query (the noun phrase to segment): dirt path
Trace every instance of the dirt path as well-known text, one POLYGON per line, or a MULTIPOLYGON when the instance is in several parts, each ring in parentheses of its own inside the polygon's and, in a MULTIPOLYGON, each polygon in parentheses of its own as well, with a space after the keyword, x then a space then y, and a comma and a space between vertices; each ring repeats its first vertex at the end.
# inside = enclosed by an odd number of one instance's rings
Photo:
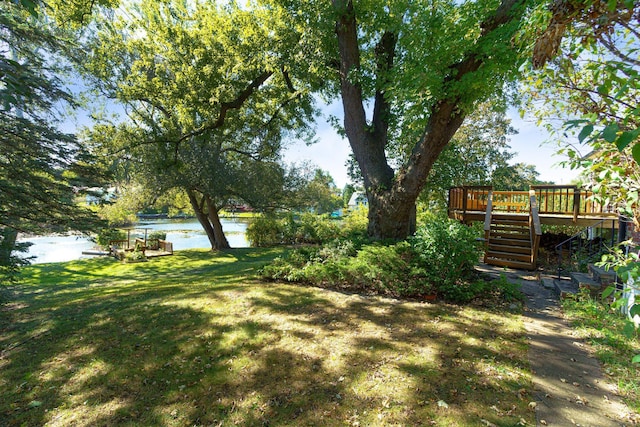
MULTIPOLYGON (((527 297, 525 316, 525 323, 530 342, 529 356, 533 377, 534 393, 531 399, 535 404, 537 426, 591 426, 595 427, 634 426, 632 413, 617 394, 615 386, 603 375, 599 362, 590 356, 583 342, 573 337, 571 329, 563 317, 555 295, 536 280, 521 279, 531 273, 512 270, 506 272, 508 279, 521 284, 521 288, 527 297)), ((496 269, 490 266, 481 266, 481 270, 492 275, 505 274, 504 269, 496 269)))

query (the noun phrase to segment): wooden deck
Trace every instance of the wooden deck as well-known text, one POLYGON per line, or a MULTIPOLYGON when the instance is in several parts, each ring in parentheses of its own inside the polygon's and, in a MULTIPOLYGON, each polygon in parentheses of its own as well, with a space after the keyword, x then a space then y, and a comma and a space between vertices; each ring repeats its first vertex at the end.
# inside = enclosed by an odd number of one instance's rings
POLYGON ((583 227, 591 226, 605 219, 613 220, 617 228, 618 214, 612 206, 602 206, 591 199, 592 193, 574 186, 531 186, 530 191, 495 191, 489 186, 464 186, 450 189, 448 207, 449 217, 465 223, 470 223, 476 221, 486 221, 488 201, 492 201, 492 212, 529 216, 530 211, 530 192, 533 192, 538 208, 538 213, 541 224, 554 225, 573 225, 583 227))
POLYGON ((126 253, 133 251, 137 246, 143 253, 145 258, 150 258, 173 255, 173 244, 174 243, 159 239, 147 239, 135 238, 132 245, 130 239, 128 238, 123 240, 114 240, 110 241, 110 250, 109 254, 120 260, 124 259, 126 253))
POLYGON ((485 263, 501 266, 525 269, 535 269, 542 232, 541 225, 567 225, 583 227, 595 226, 604 220, 611 221, 612 228, 618 228, 618 215, 613 208, 600 205, 593 200, 591 193, 574 186, 531 186, 530 191, 495 191, 489 186, 466 186, 449 189, 449 217, 468 224, 478 220, 484 222, 485 240, 485 263))

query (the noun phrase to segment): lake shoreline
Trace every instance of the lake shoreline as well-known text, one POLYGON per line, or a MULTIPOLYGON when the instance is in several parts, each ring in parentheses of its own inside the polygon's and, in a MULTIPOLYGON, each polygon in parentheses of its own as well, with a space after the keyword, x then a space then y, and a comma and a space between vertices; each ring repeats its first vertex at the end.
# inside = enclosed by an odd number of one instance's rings
MULTIPOLYGON (((32 243, 27 252, 20 254, 25 258, 32 258, 31 263, 35 264, 70 261, 80 259, 92 258, 92 255, 83 255, 82 252, 96 249, 97 245, 87 234, 70 232, 45 235, 19 235, 18 242, 22 243, 27 242, 32 243)), ((193 249, 207 249, 211 247, 205 232, 197 219, 165 219, 143 220, 130 227, 120 227, 119 229, 128 230, 132 240, 137 237, 144 238, 145 233, 162 232, 167 234, 166 240, 173 243, 174 250, 193 249)), ((231 246, 235 248, 249 247, 249 243, 246 238, 246 230, 251 218, 234 218, 221 218, 223 229, 231 246)))

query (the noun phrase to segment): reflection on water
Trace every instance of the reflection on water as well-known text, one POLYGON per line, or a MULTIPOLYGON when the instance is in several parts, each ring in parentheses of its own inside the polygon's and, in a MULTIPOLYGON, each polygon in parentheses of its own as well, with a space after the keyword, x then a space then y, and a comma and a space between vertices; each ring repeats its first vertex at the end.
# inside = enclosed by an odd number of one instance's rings
MULTIPOLYGON (((166 240, 173 243, 174 250, 201 248, 211 248, 209 241, 199 222, 195 219, 177 220, 160 219, 154 220, 142 221, 131 230, 131 238, 134 234, 144 236, 145 229, 149 233, 156 231, 162 231, 167 233, 166 240)), ((83 236, 41 236, 19 240, 33 243, 26 256, 34 256, 32 263, 60 262, 90 257, 81 253, 92 248, 96 245, 83 236)), ((222 218, 221 223, 231 247, 249 247, 246 237, 246 229, 249 221, 245 219, 228 219, 222 218)))

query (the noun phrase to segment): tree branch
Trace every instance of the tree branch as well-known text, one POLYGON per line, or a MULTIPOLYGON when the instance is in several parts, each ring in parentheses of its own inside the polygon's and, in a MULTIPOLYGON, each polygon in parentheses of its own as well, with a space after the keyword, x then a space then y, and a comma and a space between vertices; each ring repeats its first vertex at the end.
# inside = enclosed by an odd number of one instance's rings
POLYGON ((397 40, 397 34, 386 31, 382 36, 375 49, 376 63, 376 85, 377 85, 374 104, 372 122, 375 139, 386 142, 389 123, 390 105, 385 96, 385 85, 390 82, 389 75, 393 65, 397 40))
MULTIPOLYGON (((361 70, 360 53, 356 15, 352 0, 331 0, 337 15, 336 27, 335 29, 338 41, 340 61, 340 77, 342 101, 344 113, 344 127, 355 158, 361 170, 366 189, 377 187, 388 187, 393 177, 393 171, 388 165, 385 152, 386 139, 376 140, 369 131, 363 104, 363 94, 362 87, 358 80, 362 77, 358 75, 361 70)), ((377 119, 384 120, 381 113, 385 110, 379 102, 379 112, 377 119)), ((389 59, 393 60, 393 52, 387 52, 389 59)), ((393 40, 390 34, 384 42, 393 40)))
MULTIPOLYGON (((432 106, 423 136, 413 149, 412 154, 405 168, 399 173, 394 187, 400 191, 408 194, 420 191, 424 185, 429 172, 439 155, 451 139, 464 120, 466 113, 459 108, 460 96, 455 96, 443 99, 432 106)), ((477 41, 476 46, 480 44, 501 26, 517 18, 517 14, 514 13, 520 4, 521 0, 503 0, 493 15, 480 24, 482 30, 481 35, 477 41)), ((468 52, 465 58, 449 67, 451 71, 445 79, 444 84, 461 81, 466 76, 475 72, 484 64, 484 59, 474 52, 468 52)))
POLYGON ((239 109, 244 103, 253 93, 258 88, 270 77, 273 75, 273 71, 265 71, 247 85, 245 89, 239 93, 237 97, 232 101, 222 103, 217 119, 212 123, 201 127, 185 134, 178 139, 177 143, 179 144, 184 141, 191 138, 202 134, 208 131, 222 127, 224 125, 227 114, 230 110, 239 109))

